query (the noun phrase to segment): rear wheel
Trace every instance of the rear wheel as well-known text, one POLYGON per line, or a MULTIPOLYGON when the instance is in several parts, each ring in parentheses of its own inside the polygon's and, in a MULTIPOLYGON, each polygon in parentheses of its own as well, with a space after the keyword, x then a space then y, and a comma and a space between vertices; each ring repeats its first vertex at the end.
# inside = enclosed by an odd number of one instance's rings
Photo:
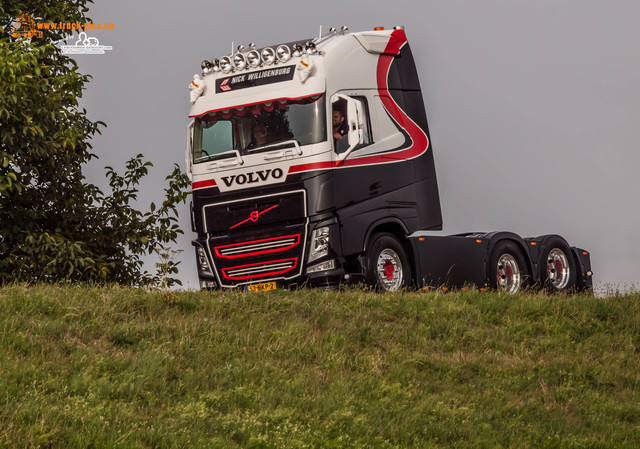
POLYGON ((552 292, 568 291, 575 288, 577 275, 576 270, 576 265, 571 253, 569 246, 564 240, 559 237, 553 236, 544 242, 544 249, 540 255, 538 266, 540 271, 540 278, 542 287, 552 292))
POLYGON ((395 291, 409 286, 411 277, 411 271, 407 255, 402 245, 395 236, 387 233, 381 233, 372 235, 366 256, 366 276, 368 284, 382 291, 395 291))
POLYGON ((521 250, 517 244, 511 241, 506 240, 497 243, 491 254, 490 263, 490 286, 495 289, 509 293, 517 293, 527 286, 530 278, 529 270, 524 256, 521 250))

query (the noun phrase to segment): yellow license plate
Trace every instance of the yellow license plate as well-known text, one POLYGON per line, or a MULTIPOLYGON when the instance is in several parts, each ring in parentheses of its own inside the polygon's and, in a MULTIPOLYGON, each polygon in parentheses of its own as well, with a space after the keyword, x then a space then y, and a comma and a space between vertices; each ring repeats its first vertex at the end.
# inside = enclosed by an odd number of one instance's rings
POLYGON ((258 292, 274 290, 276 289, 276 283, 274 282, 268 282, 266 283, 255 284, 247 285, 246 287, 246 291, 253 292, 258 292))

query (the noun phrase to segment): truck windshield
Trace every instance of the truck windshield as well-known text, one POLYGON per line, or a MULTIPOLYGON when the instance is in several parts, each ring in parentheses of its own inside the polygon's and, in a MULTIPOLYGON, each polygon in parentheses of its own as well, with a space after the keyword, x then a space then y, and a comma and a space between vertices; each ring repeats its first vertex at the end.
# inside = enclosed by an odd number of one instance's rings
POLYGON ((296 141, 299 146, 321 142, 327 140, 324 94, 296 100, 284 100, 268 102, 209 113, 195 119, 193 142, 193 162, 197 163, 229 157, 235 157, 238 150, 243 155, 264 151, 270 151, 280 147, 295 146, 296 141))

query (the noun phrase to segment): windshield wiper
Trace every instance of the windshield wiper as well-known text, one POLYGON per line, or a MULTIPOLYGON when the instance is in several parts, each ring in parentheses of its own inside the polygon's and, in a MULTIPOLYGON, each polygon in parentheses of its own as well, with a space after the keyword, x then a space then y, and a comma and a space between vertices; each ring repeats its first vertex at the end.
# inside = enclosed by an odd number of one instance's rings
POLYGON ((293 144, 295 147, 298 155, 302 155, 303 153, 298 141, 294 139, 294 140, 283 141, 251 148, 246 150, 249 153, 257 151, 262 151, 271 148, 278 148, 287 145, 293 144))
POLYGON ((224 152, 206 156, 197 160, 198 163, 207 161, 211 160, 224 159, 235 155, 236 159, 236 165, 243 165, 244 161, 242 157, 240 152, 236 149, 232 149, 224 152))

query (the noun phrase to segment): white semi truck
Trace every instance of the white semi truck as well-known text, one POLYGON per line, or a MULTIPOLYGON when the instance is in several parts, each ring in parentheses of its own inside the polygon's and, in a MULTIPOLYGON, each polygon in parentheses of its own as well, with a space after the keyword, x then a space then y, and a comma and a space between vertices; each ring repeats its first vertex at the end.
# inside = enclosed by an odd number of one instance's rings
POLYGON ((346 282, 365 282, 382 290, 392 291, 405 287, 460 287, 466 285, 516 292, 529 285, 560 291, 591 289, 592 281, 589 252, 572 246, 556 234, 525 239, 511 232, 479 232, 442 236, 427 232, 442 230, 441 210, 432 148, 418 75, 403 27, 350 33, 345 27, 318 37, 266 47, 241 46, 229 55, 202 62, 202 80, 197 74, 190 86, 191 106, 187 141, 186 162, 193 189, 191 215, 200 284, 205 289, 242 287, 253 291, 300 285, 331 286, 346 282))

